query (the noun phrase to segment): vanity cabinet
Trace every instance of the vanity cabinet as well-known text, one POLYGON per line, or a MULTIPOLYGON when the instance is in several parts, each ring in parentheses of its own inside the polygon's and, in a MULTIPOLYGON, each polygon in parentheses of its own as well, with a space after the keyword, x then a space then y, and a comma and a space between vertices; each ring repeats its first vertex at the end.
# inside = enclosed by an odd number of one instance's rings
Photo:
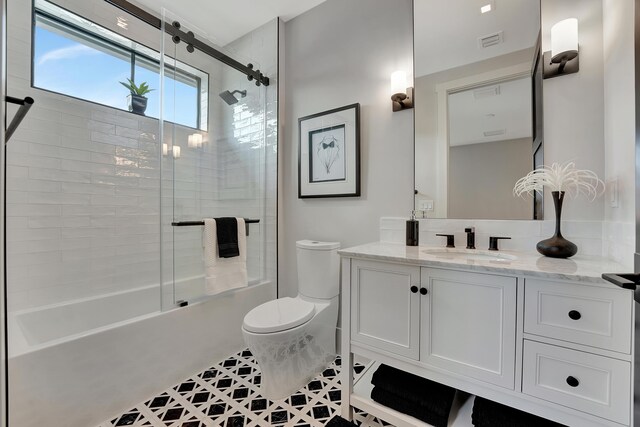
MULTIPOLYGON (((560 271, 554 280, 548 272, 535 277, 517 269, 450 263, 409 260, 401 263, 402 255, 389 257, 389 247, 372 246, 371 253, 382 253, 379 259, 352 253, 343 256, 342 311, 343 324, 342 347, 344 371, 348 373, 355 354, 428 378, 474 395, 478 395, 567 425, 585 427, 633 425, 633 328, 635 315, 633 292, 604 282, 594 274, 585 280, 572 280, 560 271)), ((370 399, 371 386, 366 379, 355 384, 346 374, 342 377, 343 397, 343 416, 350 417, 351 407, 357 407, 397 426, 425 426, 415 419, 380 405, 370 399)))
POLYGON ((502 276, 460 272, 362 260, 353 260, 351 267, 351 340, 402 356, 508 388, 514 389, 515 334, 516 316, 516 279, 502 276))
POLYGON ((628 362, 556 346, 525 340, 524 345, 523 380, 523 392, 529 395, 605 418, 625 425, 629 425, 630 415, 631 366, 628 362))
POLYGON ((525 296, 526 300, 524 330, 528 333, 553 338, 565 341, 628 354, 631 350, 631 334, 632 324, 630 320, 632 316, 633 300, 629 298, 628 292, 622 290, 601 288, 576 284, 536 279, 526 279, 525 296))
POLYGON ((427 364, 511 389, 514 389, 516 346, 516 279, 512 277, 464 272, 430 268, 421 268, 421 285, 429 291, 421 301, 421 313, 420 360, 427 364))
POLYGON ((396 264, 354 260, 351 269, 351 340, 412 359, 417 360, 419 355, 420 305, 420 267, 396 264))

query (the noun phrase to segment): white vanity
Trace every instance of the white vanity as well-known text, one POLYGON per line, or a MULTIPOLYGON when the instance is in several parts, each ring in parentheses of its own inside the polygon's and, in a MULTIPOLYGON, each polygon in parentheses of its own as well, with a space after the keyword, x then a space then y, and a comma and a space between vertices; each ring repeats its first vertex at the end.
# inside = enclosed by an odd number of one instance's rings
MULTIPOLYGON (((631 426, 633 417, 634 299, 632 290, 623 289, 601 279, 601 274, 620 271, 621 265, 598 258, 577 257, 567 260, 545 258, 535 254, 474 251, 470 256, 463 251, 449 253, 445 250, 380 242, 341 250, 342 260, 342 372, 343 417, 350 418, 352 407, 364 410, 396 426, 428 425, 379 404, 370 398, 371 376, 376 367, 375 362, 355 383, 349 375, 355 354, 402 370, 571 426, 631 426)), ((460 420, 452 425, 472 425, 461 420, 470 408, 459 408, 460 420)))

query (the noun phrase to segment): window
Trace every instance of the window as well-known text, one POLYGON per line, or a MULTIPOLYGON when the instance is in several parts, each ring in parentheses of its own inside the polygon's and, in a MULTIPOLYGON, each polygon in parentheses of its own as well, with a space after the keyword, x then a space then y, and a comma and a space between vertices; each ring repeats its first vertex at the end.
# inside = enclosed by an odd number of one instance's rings
MULTIPOLYGON (((156 118, 160 117, 160 54, 135 42, 44 0, 35 0, 34 36, 32 66, 32 83, 35 87, 124 110, 128 110, 127 100, 128 90, 119 83, 130 77, 137 85, 145 81, 154 90, 148 94, 148 104, 145 115, 156 118)), ((163 108, 164 119, 174 123, 207 131, 207 106, 200 103, 201 99, 207 99, 208 85, 208 74, 181 62, 172 60, 165 63, 164 84, 167 101, 163 108)))

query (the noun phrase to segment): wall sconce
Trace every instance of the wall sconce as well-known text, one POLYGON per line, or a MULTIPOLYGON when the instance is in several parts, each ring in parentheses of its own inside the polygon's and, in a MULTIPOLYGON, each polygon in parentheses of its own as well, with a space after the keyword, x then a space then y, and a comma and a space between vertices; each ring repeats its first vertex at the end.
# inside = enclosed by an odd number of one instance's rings
POLYGON ((201 134, 196 133, 188 136, 188 147, 191 148, 198 148, 202 147, 203 143, 203 138, 201 134))
POLYGON ((414 91, 413 87, 409 87, 408 85, 406 72, 402 71, 396 71, 391 74, 391 90, 393 95, 391 96, 392 104, 392 110, 395 112, 413 108, 413 99, 414 91))
POLYGON ((544 66, 543 75, 545 79, 578 72, 579 68, 578 45, 578 20, 575 18, 569 18, 555 24, 551 29, 551 51, 544 52, 543 61, 544 66))

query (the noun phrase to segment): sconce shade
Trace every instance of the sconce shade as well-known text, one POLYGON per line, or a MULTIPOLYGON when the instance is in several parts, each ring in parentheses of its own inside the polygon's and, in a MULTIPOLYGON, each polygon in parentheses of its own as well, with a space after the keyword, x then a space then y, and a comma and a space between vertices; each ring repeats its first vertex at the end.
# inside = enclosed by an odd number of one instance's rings
POLYGON ((172 146, 173 156, 175 159, 180 158, 181 154, 181 147, 176 145, 172 146))
POLYGON ((392 97, 399 95, 403 95, 406 99, 406 90, 408 86, 407 81, 407 76, 405 71, 400 70, 392 73, 391 76, 391 89, 392 97))
POLYGON ((578 55, 578 20, 575 18, 569 18, 555 24, 551 29, 551 61, 554 63, 559 63, 568 61, 574 58, 578 55))
POLYGON ((162 145, 162 152, 163 156, 169 155, 168 154, 168 144, 164 143, 162 145))
POLYGON ((391 90, 392 110, 394 112, 413 108, 413 87, 409 87, 406 71, 399 70, 392 73, 391 76, 391 90))

